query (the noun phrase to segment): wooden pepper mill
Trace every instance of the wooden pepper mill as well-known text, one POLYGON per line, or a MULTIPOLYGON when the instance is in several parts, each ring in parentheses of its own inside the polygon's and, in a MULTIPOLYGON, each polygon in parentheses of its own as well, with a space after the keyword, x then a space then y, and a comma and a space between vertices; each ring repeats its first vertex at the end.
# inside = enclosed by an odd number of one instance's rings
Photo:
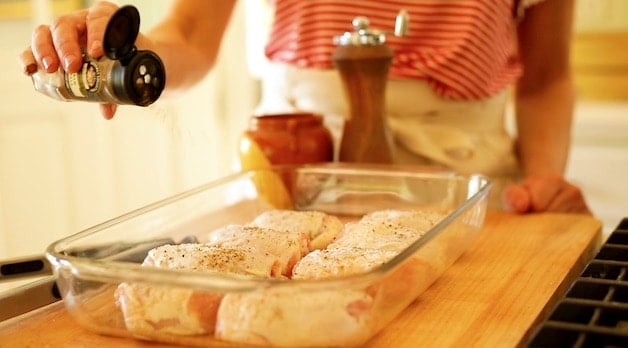
MULTIPOLYGON (((385 43, 387 32, 368 28, 369 22, 366 17, 357 17, 352 21, 355 32, 347 32, 340 36, 335 37, 334 41, 337 46, 331 56, 340 74, 345 93, 349 106, 349 114, 346 119, 340 145, 338 160, 342 162, 389 163, 393 160, 393 141, 385 119, 385 97, 386 83, 389 69, 394 53, 385 43)), ((402 10, 396 18, 394 36, 404 36, 408 30, 408 17, 407 12, 402 10)))

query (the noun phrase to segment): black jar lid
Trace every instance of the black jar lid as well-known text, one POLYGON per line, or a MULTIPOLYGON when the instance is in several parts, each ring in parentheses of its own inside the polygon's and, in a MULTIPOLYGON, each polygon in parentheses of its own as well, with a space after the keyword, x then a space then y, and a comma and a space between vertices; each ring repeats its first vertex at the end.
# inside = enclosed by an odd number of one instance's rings
POLYGON ((110 19, 106 28, 103 41, 103 45, 106 56, 112 60, 116 60, 128 58, 135 52, 135 41, 139 33, 140 21, 139 11, 133 5, 127 5, 118 9, 110 19))
POLYGON ((140 106, 148 106, 158 99, 165 86, 166 79, 164 66, 159 57, 151 51, 146 51, 139 50, 128 61, 125 65, 117 65, 112 71, 110 76, 113 89, 115 94, 122 104, 132 104, 140 106))

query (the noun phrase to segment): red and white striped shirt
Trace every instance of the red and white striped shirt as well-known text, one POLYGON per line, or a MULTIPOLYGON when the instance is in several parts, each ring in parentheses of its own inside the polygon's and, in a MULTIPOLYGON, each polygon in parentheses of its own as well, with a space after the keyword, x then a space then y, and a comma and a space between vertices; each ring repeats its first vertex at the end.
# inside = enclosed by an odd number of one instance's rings
POLYGON ((272 61, 294 64, 300 67, 321 68, 332 68, 331 54, 335 47, 333 37, 353 29, 351 23, 355 16, 367 16, 372 29, 392 30, 399 10, 406 9, 410 17, 410 34, 405 37, 387 36, 387 43, 395 53, 389 75, 393 77, 426 79, 438 94, 446 98, 467 100, 487 98, 502 90, 519 76, 522 69, 517 55, 515 9, 517 0, 274 0, 275 12, 274 21, 265 51, 267 57, 272 61))

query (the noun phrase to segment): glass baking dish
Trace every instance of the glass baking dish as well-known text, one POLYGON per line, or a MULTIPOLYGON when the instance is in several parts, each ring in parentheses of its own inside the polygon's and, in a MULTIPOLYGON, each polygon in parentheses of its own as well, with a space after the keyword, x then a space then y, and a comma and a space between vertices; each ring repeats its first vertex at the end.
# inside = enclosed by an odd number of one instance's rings
POLYGON ((468 247, 483 225, 491 183, 482 175, 461 175, 432 168, 384 165, 361 165, 330 163, 318 165, 280 166, 234 174, 142 208, 55 242, 47 248, 47 258, 51 261, 65 305, 79 324, 98 333, 180 345, 236 347, 244 344, 268 346, 357 346, 363 344, 381 330, 438 278, 468 247), (232 224, 246 224, 263 212, 275 209, 313 210, 336 216, 344 223, 354 222, 366 214, 386 209, 432 211, 443 217, 423 235, 394 257, 367 272, 331 278, 314 280, 265 279, 257 277, 143 267, 141 263, 149 249, 162 245, 206 241, 210 231, 232 224), (224 305, 225 298, 247 298, 247 305, 236 305, 238 322, 230 338, 217 338, 209 327, 203 332, 184 333, 160 329, 161 323, 155 323, 153 330, 128 329, 116 289, 131 284, 164 298, 143 309, 146 313, 159 309, 185 312, 190 306, 172 301, 180 294, 192 294, 220 300, 216 304, 206 303, 207 307, 224 305))

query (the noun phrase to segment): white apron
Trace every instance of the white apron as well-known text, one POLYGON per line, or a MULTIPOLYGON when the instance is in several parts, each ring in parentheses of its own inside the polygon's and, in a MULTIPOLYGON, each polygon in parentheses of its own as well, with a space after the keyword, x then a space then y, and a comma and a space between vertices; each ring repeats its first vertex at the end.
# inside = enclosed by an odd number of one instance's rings
MULTIPOLYGON (((386 117, 395 141, 395 162, 402 164, 428 164, 443 165, 457 172, 465 174, 478 173, 489 176, 494 184, 490 207, 501 208, 501 191, 506 184, 519 178, 519 166, 514 153, 513 140, 506 130, 504 124, 507 96, 506 90, 486 100, 469 101, 447 100, 437 96, 424 80, 390 79, 387 84, 386 99, 386 117)), ((262 96, 256 114, 301 111, 315 112, 324 115, 326 125, 332 133, 337 149, 342 131, 344 116, 348 114, 348 109, 338 72, 334 70, 302 69, 287 64, 270 63, 262 79, 262 96)))

